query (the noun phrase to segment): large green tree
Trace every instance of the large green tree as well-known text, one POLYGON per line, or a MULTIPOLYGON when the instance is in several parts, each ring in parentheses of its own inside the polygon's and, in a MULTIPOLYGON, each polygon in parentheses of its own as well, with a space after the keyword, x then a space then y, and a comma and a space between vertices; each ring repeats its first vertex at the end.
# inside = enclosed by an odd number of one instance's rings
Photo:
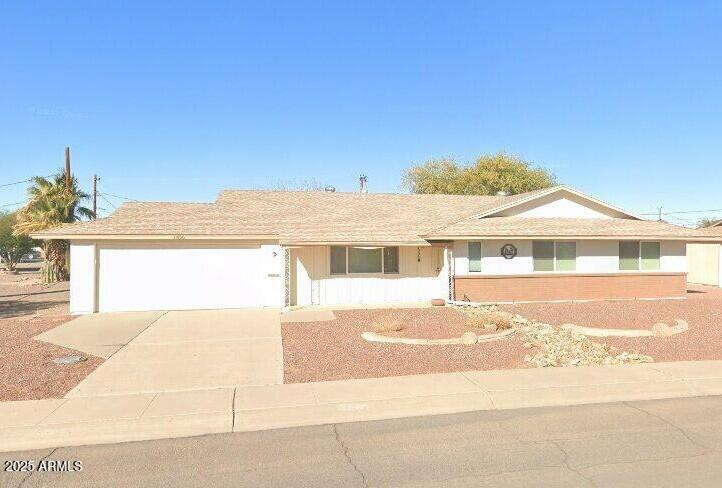
MULTIPOLYGON (((32 183, 28 190, 29 201, 19 212, 17 222, 14 228, 15 234, 30 234, 57 226, 62 224, 75 222, 85 218, 93 218, 93 211, 80 204, 90 196, 81 191, 74 176, 66 178, 65 171, 61 170, 51 178, 37 177, 33 178, 32 183)), ((61 240, 44 240, 42 245, 46 260, 41 270, 43 281, 48 282, 63 281, 69 279, 68 258, 68 242, 61 240)))
POLYGON ((26 234, 14 235, 13 228, 16 223, 17 213, 0 212, 0 259, 8 272, 13 272, 23 255, 27 254, 32 249, 34 244, 32 239, 26 234))
POLYGON ((404 173, 403 185, 413 193, 433 193, 483 195, 495 195, 499 193, 516 194, 549 187, 556 185, 556 178, 551 172, 517 156, 501 153, 480 156, 472 163, 467 164, 459 163, 450 158, 430 160, 423 164, 408 168, 404 173))

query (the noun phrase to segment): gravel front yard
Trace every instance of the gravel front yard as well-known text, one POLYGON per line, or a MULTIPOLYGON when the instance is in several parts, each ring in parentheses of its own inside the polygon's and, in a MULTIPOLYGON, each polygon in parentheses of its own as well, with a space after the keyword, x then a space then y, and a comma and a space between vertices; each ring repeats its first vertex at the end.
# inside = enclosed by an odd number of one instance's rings
POLYGON ((620 349, 637 351, 650 356, 657 362, 669 361, 722 359, 722 288, 696 286, 690 288, 687 300, 629 301, 619 301, 576 303, 526 304, 503 306, 502 309, 519 314, 529 319, 534 319, 555 325, 574 323, 578 325, 593 327, 650 329, 656 322, 665 322, 670 325, 674 325, 676 319, 686 320, 690 330, 671 337, 620 338, 610 337, 599 340, 620 349))
POLYGON ((52 362, 53 358, 82 353, 31 339, 36 335, 70 320, 68 313, 68 282, 49 285, 38 284, 38 273, 24 273, 13 275, 0 272, 0 376, 3 382, 0 391, 0 401, 25 400, 61 397, 76 385, 104 361, 91 355, 86 362, 69 365, 58 365, 52 362))
POLYGON ((472 328, 461 326, 463 319, 461 313, 450 308, 433 308, 364 310, 344 310, 334 311, 337 320, 322 322, 290 323, 281 325, 284 353, 284 382, 290 383, 445 372, 452 371, 517 368, 526 367, 523 358, 528 351, 519 337, 472 346, 454 345, 414 346, 395 344, 369 343, 360 336, 362 332, 373 330, 371 324, 376 320, 390 317, 406 325, 413 330, 427 333, 426 338, 457 336, 472 328), (444 323, 449 323, 451 331, 446 330, 444 323))
MULTIPOLYGON (((380 319, 398 321, 407 326, 404 336, 417 333, 426 338, 454 337, 466 330, 475 330, 466 326, 458 311, 445 307, 433 308, 335 311, 336 320, 322 322, 288 323, 282 325, 285 382, 289 383, 458 371, 521 368, 530 367, 523 357, 531 352, 524 345, 525 340, 520 334, 500 341, 472 345, 428 346, 370 343, 361 338, 361 333, 373 330, 372 324, 380 319)), ((598 342, 606 343, 622 351, 637 352, 651 356, 656 361, 722 359, 722 289, 708 287, 697 287, 688 294, 688 300, 621 301, 574 303, 521 304, 499 307, 504 310, 554 325, 569 323, 593 327, 650 329, 657 321, 674 325, 676 319, 687 320, 690 330, 671 337, 626 338, 593 338, 598 342)))

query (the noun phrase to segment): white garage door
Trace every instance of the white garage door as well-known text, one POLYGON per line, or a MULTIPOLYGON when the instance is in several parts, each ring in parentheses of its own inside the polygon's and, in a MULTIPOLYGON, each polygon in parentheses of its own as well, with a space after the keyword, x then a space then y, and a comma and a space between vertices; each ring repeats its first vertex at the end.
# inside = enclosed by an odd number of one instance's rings
POLYGON ((127 243, 110 247, 106 246, 99 249, 98 281, 98 308, 100 312, 117 311, 172 310, 282 306, 282 282, 280 272, 282 260, 279 246, 233 247, 221 247, 210 244, 204 245, 163 244, 153 245, 131 244, 127 243))

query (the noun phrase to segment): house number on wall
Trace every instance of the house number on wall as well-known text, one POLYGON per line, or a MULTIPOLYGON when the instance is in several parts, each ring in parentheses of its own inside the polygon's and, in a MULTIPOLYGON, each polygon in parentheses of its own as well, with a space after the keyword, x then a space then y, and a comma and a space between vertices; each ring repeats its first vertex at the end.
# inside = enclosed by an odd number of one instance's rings
POLYGON ((517 254, 517 248, 512 244, 506 244, 501 247, 500 252, 501 256, 502 256, 506 259, 513 259, 517 254))

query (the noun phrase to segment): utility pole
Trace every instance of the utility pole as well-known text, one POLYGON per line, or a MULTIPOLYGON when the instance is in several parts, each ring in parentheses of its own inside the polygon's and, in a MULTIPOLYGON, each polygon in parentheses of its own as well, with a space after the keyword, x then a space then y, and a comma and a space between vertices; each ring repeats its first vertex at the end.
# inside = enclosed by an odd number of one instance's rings
POLYGON ((99 179, 96 173, 95 175, 94 173, 93 178, 92 202, 93 220, 97 219, 97 183, 99 179))
POLYGON ((662 221, 662 206, 658 207, 658 221, 662 221))
POLYGON ((66 189, 70 191, 71 185, 71 180, 70 157, 70 147, 65 146, 65 179, 66 189))

